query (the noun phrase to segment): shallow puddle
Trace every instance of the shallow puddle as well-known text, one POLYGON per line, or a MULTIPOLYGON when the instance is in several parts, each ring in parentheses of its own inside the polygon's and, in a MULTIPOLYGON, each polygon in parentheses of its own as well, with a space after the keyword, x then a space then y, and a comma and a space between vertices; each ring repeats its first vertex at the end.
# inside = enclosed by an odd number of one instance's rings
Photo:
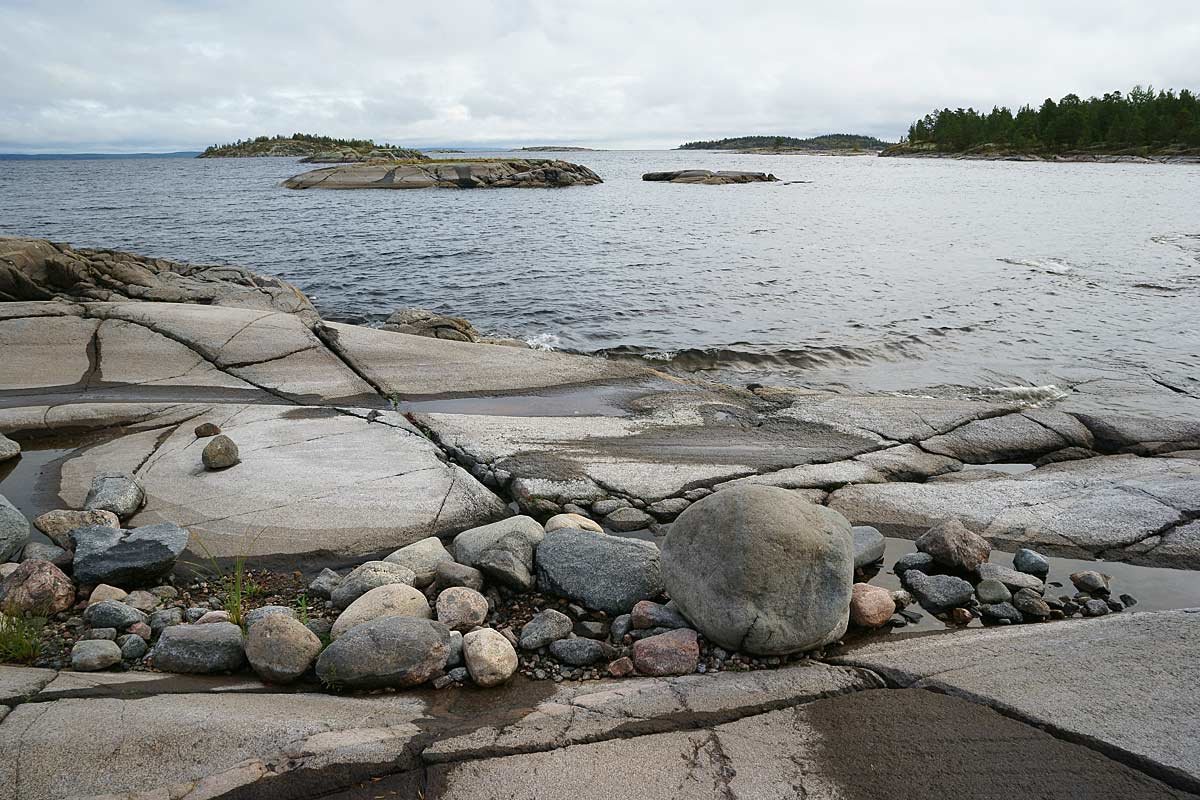
MULTIPOLYGON (((73 437, 69 439, 61 437, 20 440, 22 452, 17 458, 0 464, 0 493, 30 520, 48 511, 66 507, 57 493, 59 484, 61 464, 66 458, 82 448, 103 440, 108 437, 94 434, 84 437, 73 437)), ((50 543, 49 539, 31 526, 32 541, 50 543)))

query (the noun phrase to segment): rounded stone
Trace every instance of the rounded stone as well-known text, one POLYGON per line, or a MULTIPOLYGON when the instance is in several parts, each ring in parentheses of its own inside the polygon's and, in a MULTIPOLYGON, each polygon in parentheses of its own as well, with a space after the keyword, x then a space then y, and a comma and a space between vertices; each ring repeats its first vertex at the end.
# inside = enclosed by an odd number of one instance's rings
POLYGON ((150 655, 153 666, 163 672, 206 674, 234 671, 243 665, 245 660, 242 630, 230 621, 203 625, 174 625, 163 630, 150 655))
POLYGON ((976 595, 981 603, 986 604, 1007 603, 1012 599, 1012 595, 1009 589, 1001 582, 995 579, 986 579, 981 581, 976 587, 976 595))
POLYGON ((217 436, 221 433, 221 428, 213 422, 204 422, 194 428, 194 434, 196 438, 205 438, 217 436))
POLYGON ((656 598, 663 590, 659 548, 651 542, 570 528, 561 528, 546 535, 538 549, 536 566, 538 590, 571 599, 590 609, 599 609, 613 615, 628 612, 638 600, 656 598))
POLYGON ((74 544, 70 536, 71 531, 81 528, 92 527, 108 527, 114 529, 120 529, 120 521, 116 514, 102 510, 79 511, 75 510, 53 510, 40 515, 33 520, 33 525, 58 546, 68 550, 73 550, 74 544))
POLYGON ((112 600, 123 601, 128 595, 127 591, 104 583, 95 586, 88 599, 88 606, 107 600, 112 600))
POLYGON ((918 550, 932 556, 935 561, 945 567, 961 572, 974 572, 981 564, 986 563, 992 549, 989 542, 968 529, 956 519, 950 518, 936 525, 916 540, 914 544, 918 550))
POLYGON ((146 653, 148 649, 146 642, 142 637, 132 633, 119 636, 116 641, 120 649, 122 660, 135 661, 142 658, 146 653))
POLYGON ((10 574, 0 582, 0 609, 5 613, 17 616, 31 614, 37 616, 49 616, 70 609, 75 601, 75 588, 70 579, 53 563, 43 560, 28 560, 23 562, 10 574))
POLYGON ((94 628, 101 628, 110 627, 123 631, 133 624, 146 621, 147 617, 144 613, 120 601, 114 600, 105 600, 87 607, 83 614, 84 622, 94 628))
POLYGON ((612 530, 620 532, 627 532, 646 528, 655 522, 654 518, 645 512, 632 507, 618 509, 608 514, 604 519, 605 525, 612 530))
POLYGON ((524 650, 537 650, 569 635, 573 627, 573 623, 570 617, 554 609, 546 609, 536 614, 520 631, 520 647, 524 650))
POLYGON ((847 629, 854 570, 854 556, 850 524, 843 516, 776 487, 741 485, 719 491, 693 504, 677 518, 666 537, 662 552, 662 567, 667 591, 682 614, 696 625, 708 640, 724 648, 759 655, 781 655, 813 649, 836 641, 847 629))
POLYGON ((1046 578, 1050 569, 1050 565, 1048 559, 1038 552, 1028 548, 1019 548, 1013 556, 1013 565, 1017 571, 1033 575, 1042 579, 1046 578))
POLYGON ((564 513, 552 517, 545 523, 545 529, 547 533, 563 528, 574 528, 601 533, 604 529, 597 522, 587 517, 574 513, 564 513))
POLYGON ((426 598, 420 591, 406 584, 387 584, 370 590, 357 599, 339 615, 334 622, 330 632, 331 639, 337 639, 351 629, 364 623, 387 616, 397 616, 427 619, 431 619, 433 615, 426 598))
POLYGON ((606 662, 612 659, 615 654, 614 648, 605 642, 589 638, 567 638, 554 641, 549 646, 549 651, 552 656, 563 663, 573 666, 588 666, 601 662, 606 662))
POLYGON ((884 558, 886 546, 886 539, 879 530, 871 526, 853 526, 852 533, 854 552, 854 561, 856 569, 862 569, 878 562, 884 558))
POLYGON ((892 593, 885 588, 865 583, 857 583, 853 585, 850 607, 850 617, 852 622, 858 626, 872 628, 879 627, 887 623, 896 611, 896 605, 892 597, 892 593))
POLYGON ((437 565, 432 586, 436 592, 455 586, 464 586, 481 592, 485 583, 483 573, 476 569, 456 562, 451 561, 441 563, 437 565))
POLYGON ((441 592, 436 599, 436 618, 452 630, 465 632, 482 625, 488 615, 488 603, 486 598, 477 591, 464 587, 452 587, 441 592))
POLYGON ((367 561, 345 576, 331 593, 331 599, 335 607, 345 609, 360 597, 379 586, 402 584, 412 586, 416 578, 415 572, 403 565, 380 561, 367 561))
POLYGON ((433 582, 440 564, 455 561, 438 537, 427 537, 427 538, 401 548, 384 558, 385 562, 397 564, 408 568, 414 572, 415 577, 413 585, 419 588, 424 588, 433 582))
POLYGON ((491 687, 504 683, 517 671, 518 659, 514 648, 507 638, 494 629, 484 628, 463 635, 463 660, 472 680, 481 687, 491 687))
POLYGON ((699 649, 696 630, 679 629, 640 640, 634 643, 632 651, 632 660, 638 672, 644 675, 657 676, 687 675, 696 671, 699 657, 699 649))
POLYGON ((82 640, 75 643, 71 651, 71 667, 77 671, 95 671, 102 670, 120 663, 122 659, 122 650, 114 641, 105 639, 94 639, 92 640, 82 640))
POLYGON ((204 467, 209 470, 219 470, 231 467, 239 463, 240 459, 238 447, 234 441, 223 433, 214 437, 203 449, 201 457, 204 467))
POLYGON ((297 618, 296 611, 291 607, 276 605, 269 605, 254 609, 245 614, 244 619, 245 628, 248 631, 259 623, 273 616, 284 616, 293 619, 297 618))
POLYGON ((418 685, 425 682, 445 668, 450 652, 450 631, 442 624, 432 620, 400 616, 388 616, 366 622, 351 629, 325 649, 317 660, 316 674, 325 685, 338 688, 359 689, 392 687, 401 688, 418 685))
POLYGON ((245 644, 246 657, 254 671, 265 681, 272 683, 288 683, 302 676, 316 660, 322 649, 321 641, 316 635, 297 620, 286 615, 274 614, 265 617, 249 628, 245 644))

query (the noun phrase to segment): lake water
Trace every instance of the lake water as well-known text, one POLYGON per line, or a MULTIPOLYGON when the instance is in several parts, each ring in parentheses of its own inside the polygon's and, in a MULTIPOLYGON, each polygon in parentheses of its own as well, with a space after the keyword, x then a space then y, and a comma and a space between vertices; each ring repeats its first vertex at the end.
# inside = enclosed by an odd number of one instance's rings
POLYGON ((292 191, 277 184, 306 167, 290 159, 64 161, 0 162, 0 234, 35 236, 197 262, 238 264, 289 279, 310 295, 328 318, 372 322, 401 307, 421 306, 466 316, 482 329, 564 349, 632 356, 729 380, 900 391, 940 385, 981 387, 1064 386, 1101 375, 1149 377, 1200 396, 1200 166, 1055 164, 673 152, 564 153, 599 172, 604 185, 563 190, 292 191), (774 171, 784 182, 720 187, 643 183, 642 172, 685 167, 774 171))

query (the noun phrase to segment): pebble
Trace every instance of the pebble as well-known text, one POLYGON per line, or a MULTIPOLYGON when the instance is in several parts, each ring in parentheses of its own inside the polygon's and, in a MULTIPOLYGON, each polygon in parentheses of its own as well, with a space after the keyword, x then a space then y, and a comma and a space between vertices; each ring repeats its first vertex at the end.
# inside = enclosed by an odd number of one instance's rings
POLYGON ((194 434, 196 438, 206 438, 216 436, 220 434, 221 430, 219 426, 211 422, 204 422, 194 428, 194 434))
POLYGON ((1042 597, 1032 589, 1024 588, 1017 591, 1012 597, 1012 605, 1026 617, 1031 616, 1044 619, 1050 616, 1051 609, 1042 597))
POLYGON ((685 628, 691 625, 672 604, 665 605, 646 600, 641 600, 634 605, 630 615, 633 628, 637 629, 660 628, 685 628))
POLYGON ((607 674, 616 678, 625 677, 632 674, 635 668, 632 660, 628 657, 622 657, 609 663, 606 669, 607 674))
POLYGON ((654 523, 654 518, 648 514, 636 508, 620 508, 605 516, 604 524, 612 530, 620 532, 628 532, 646 528, 654 523))
POLYGON ((150 613, 158 606, 159 598, 151 592, 143 590, 135 590, 127 595, 124 599, 126 604, 146 613, 150 613))
POLYGON ((135 661, 140 659, 144 656, 148 649, 146 640, 139 636, 132 634, 126 634, 117 638, 116 642, 120 649, 122 659, 128 661, 135 661))

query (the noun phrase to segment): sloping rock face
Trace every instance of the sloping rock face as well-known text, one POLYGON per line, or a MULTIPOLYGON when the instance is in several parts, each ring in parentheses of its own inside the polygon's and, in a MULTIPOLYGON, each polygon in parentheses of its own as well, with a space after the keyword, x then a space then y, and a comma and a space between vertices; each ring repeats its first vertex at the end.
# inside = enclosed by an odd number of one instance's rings
POLYGON ((240 267, 216 265, 191 265, 116 251, 79 248, 38 239, 0 237, 0 301, 64 299, 73 301, 88 300, 117 302, 128 299, 178 303, 194 303, 308 314, 314 320, 317 315, 308 299, 295 287, 280 279, 256 274, 240 267))
POLYGON ((553 188, 600 184, 602 179, 588 167, 559 160, 497 160, 493 161, 432 161, 418 164, 368 163, 318 169, 284 180, 283 186, 294 189, 322 188, 329 189, 512 188, 553 188))
POLYGON ((712 171, 700 169, 682 170, 645 173, 642 177, 643 181, 681 183, 711 185, 721 185, 763 182, 775 182, 779 180, 775 175, 768 173, 745 171, 712 171))

